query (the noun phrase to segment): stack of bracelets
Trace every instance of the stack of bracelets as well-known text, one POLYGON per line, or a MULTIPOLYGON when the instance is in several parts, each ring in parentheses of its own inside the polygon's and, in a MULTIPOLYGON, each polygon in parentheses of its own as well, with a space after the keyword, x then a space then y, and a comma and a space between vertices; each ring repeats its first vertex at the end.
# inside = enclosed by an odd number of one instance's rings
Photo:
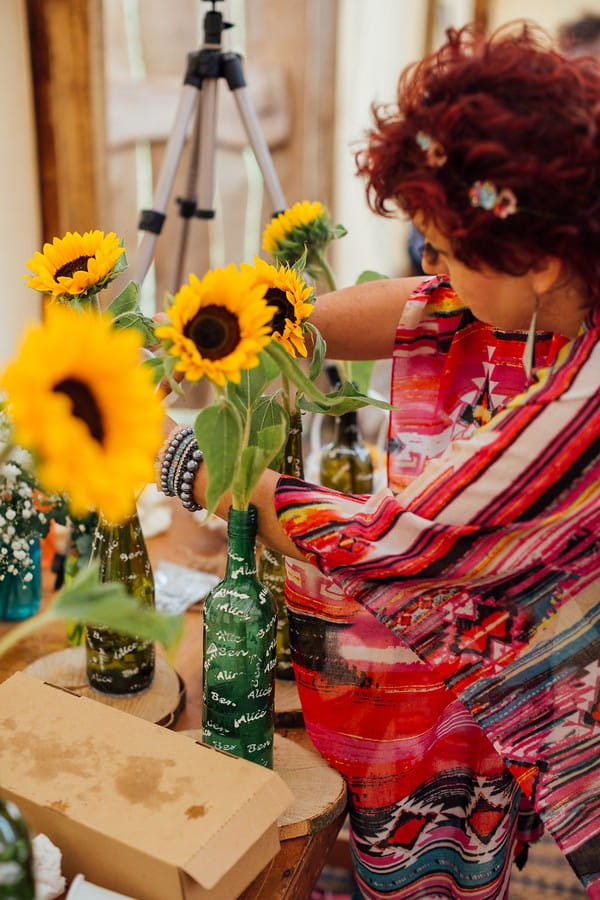
POLYGON ((197 471, 203 458, 202 452, 199 448, 194 433, 193 428, 188 426, 178 430, 165 447, 160 468, 160 489, 166 496, 178 496, 184 507, 193 512, 204 508, 195 502, 193 495, 193 487, 197 471))

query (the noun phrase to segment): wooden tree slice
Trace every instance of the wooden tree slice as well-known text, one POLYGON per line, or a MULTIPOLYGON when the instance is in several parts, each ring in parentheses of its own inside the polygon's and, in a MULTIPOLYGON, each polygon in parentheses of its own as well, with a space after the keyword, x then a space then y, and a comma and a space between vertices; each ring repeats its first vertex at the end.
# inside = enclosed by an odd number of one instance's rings
POLYGON ((288 727, 301 726, 304 724, 301 706, 298 692, 296 684, 294 680, 287 680, 275 678, 275 716, 276 724, 281 727, 284 726, 288 727))
MULTIPOLYGON (((316 752, 305 748, 293 741, 276 734, 274 742, 274 769, 294 794, 294 801, 278 820, 280 841, 315 833, 325 827, 344 810, 347 800, 346 786, 342 776, 328 765, 326 761, 316 752)), ((181 734, 202 742, 202 734, 200 730, 183 730, 181 734)))
POLYGON ((172 728, 185 704, 185 687, 181 678, 168 664, 164 658, 157 654, 155 673, 152 685, 147 690, 135 695, 122 697, 100 693, 90 686, 86 676, 86 647, 78 646, 51 653, 39 658, 24 669, 26 673, 43 681, 124 711, 149 721, 172 728))

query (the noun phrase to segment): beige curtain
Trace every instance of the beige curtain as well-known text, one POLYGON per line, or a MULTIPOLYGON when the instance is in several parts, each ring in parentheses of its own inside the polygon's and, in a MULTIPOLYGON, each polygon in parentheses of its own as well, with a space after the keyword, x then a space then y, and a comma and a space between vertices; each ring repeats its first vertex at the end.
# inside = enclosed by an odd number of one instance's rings
POLYGON ((0 33, 0 84, 2 92, 2 127, 0 131, 0 196, 2 200, 0 211, 0 270, 2 274, 0 345, 0 366, 4 365, 14 352, 19 337, 27 320, 38 319, 41 313, 40 295, 25 286, 23 275, 27 272, 25 264, 39 246, 41 231, 37 184, 37 166, 27 32, 24 0, 3 0, 0 33))
POLYGON ((382 220, 369 211, 365 202, 363 182, 355 177, 354 149, 371 123, 370 108, 372 102, 393 102, 398 74, 404 66, 422 55, 424 42, 427 4, 418 0, 400 3, 396 0, 340 0, 339 9, 337 86, 336 101, 335 180, 334 216, 337 222, 343 223, 350 233, 335 244, 332 253, 338 286, 353 283, 362 270, 373 269, 389 276, 405 274, 407 264, 406 245, 408 229, 404 223, 392 220, 382 220))

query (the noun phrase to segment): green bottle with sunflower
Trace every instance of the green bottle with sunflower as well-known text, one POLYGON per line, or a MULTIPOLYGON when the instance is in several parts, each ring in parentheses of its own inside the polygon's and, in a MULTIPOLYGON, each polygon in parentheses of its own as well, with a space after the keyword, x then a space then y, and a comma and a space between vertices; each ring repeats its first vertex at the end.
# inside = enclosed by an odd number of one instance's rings
POLYGON ((205 600, 203 622, 203 743, 269 768, 273 767, 274 711, 274 685, 277 614, 274 600, 270 592, 259 580, 256 573, 257 508, 250 504, 247 509, 230 508, 228 520, 228 543, 227 566, 224 579, 213 588, 205 600))
MULTIPOLYGON (((86 672, 89 685, 102 693, 122 696, 140 693, 151 686, 155 670, 155 650, 153 642, 109 629, 91 626, 85 628, 86 652, 86 672)), ((99 563, 99 578, 101 582, 118 582, 145 607, 151 608, 155 606, 153 574, 138 515, 134 513, 122 523, 113 524, 100 515, 93 542, 90 561, 99 563)))

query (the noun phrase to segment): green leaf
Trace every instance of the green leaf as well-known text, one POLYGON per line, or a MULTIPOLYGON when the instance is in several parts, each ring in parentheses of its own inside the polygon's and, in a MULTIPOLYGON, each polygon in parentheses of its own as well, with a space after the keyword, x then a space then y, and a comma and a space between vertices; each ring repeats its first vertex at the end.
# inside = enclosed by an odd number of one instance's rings
POLYGON ((295 361, 285 349, 277 341, 271 341, 264 350, 275 360, 278 365, 281 373, 291 381, 301 390, 305 392, 316 400, 320 402, 326 403, 326 397, 313 382, 304 374, 295 361))
POLYGON ((341 415, 345 412, 361 408, 365 406, 375 406, 385 409, 393 409, 391 405, 384 401, 374 399, 362 393, 350 382, 344 382, 340 390, 333 393, 325 394, 319 390, 311 380, 307 378, 283 347, 272 340, 266 349, 279 364, 282 374, 286 375, 297 387, 312 399, 308 400, 303 396, 298 396, 298 406, 303 410, 335 415, 341 415))
MULTIPOLYGON (((118 274, 123 271, 128 267, 128 263, 127 256, 124 251, 119 257, 116 262, 112 270, 112 278, 118 274)), ((123 246, 122 242, 120 242, 120 246, 123 246)))
POLYGON ((261 396, 266 388, 279 374, 279 366, 263 351, 259 356, 260 361, 258 366, 241 371, 240 384, 229 383, 227 387, 227 396, 237 401, 245 410, 250 410, 261 396))
POLYGON ((325 395, 325 403, 316 402, 308 400, 304 397, 300 398, 298 402, 301 409, 309 411, 338 416, 350 411, 359 409, 366 406, 373 406, 388 410, 395 408, 385 401, 372 398, 362 393, 351 382, 344 382, 338 391, 325 395))
POLYGON ((242 509, 247 506, 253 489, 263 471, 266 469, 266 453, 260 448, 255 445, 244 448, 239 461, 239 467, 234 479, 232 491, 235 505, 242 509))
POLYGON ((163 357, 152 356, 143 361, 142 365, 150 369, 152 380, 154 384, 159 384, 166 375, 164 359, 163 357))
POLYGON ((142 333, 144 347, 152 347, 156 345, 157 341, 154 330, 155 326, 152 320, 148 318, 139 312, 128 312, 120 315, 112 321, 114 325, 118 329, 129 328, 135 328, 142 333))
POLYGON ((121 583, 110 582, 101 584, 98 579, 98 567, 92 564, 80 571, 57 595, 52 605, 53 617, 77 620, 87 625, 107 628, 136 636, 143 639, 159 641, 171 652, 175 649, 183 633, 183 617, 164 614, 140 605, 136 598, 129 594, 121 583))
POLYGON ((220 498, 231 488, 240 454, 242 438, 242 424, 239 413, 233 405, 226 400, 220 400, 201 410, 196 418, 194 428, 197 441, 203 453, 207 476, 206 507, 209 514, 213 513, 220 498))
POLYGON ((321 372, 326 353, 326 343, 317 327, 307 321, 304 325, 304 329, 308 331, 312 336, 313 342, 313 350, 312 357, 309 369, 309 378, 314 381, 321 372))
POLYGON ((346 228, 340 224, 336 224, 331 230, 333 239, 337 239, 343 237, 348 233, 346 228))
POLYGON ((289 428, 289 417, 286 411, 278 401, 277 394, 270 394, 260 398, 252 412, 249 445, 260 445, 265 449, 263 432, 267 429, 274 426, 280 429, 282 435, 279 448, 268 460, 267 465, 273 464, 273 468, 279 470, 281 461, 281 451, 285 445, 289 428))
POLYGON ((139 286, 135 281, 130 281, 117 297, 114 298, 107 308, 107 311, 115 318, 127 312, 131 312, 137 310, 140 290, 139 286))
POLYGON ((259 436, 262 430, 274 426, 281 426, 286 433, 289 426, 289 416, 277 398, 277 394, 269 394, 261 397, 256 404, 252 412, 250 427, 250 433, 249 444, 260 444, 259 436))
POLYGON ((306 267, 308 253, 308 249, 305 243, 302 255, 296 259, 290 268, 295 271, 299 274, 302 275, 306 267))
POLYGON ((389 276, 379 273, 373 270, 364 270, 357 278, 355 283, 358 284, 366 283, 370 281, 388 279, 389 276))
POLYGON ((278 424, 263 428, 259 434, 258 446, 265 453, 265 463, 264 468, 268 467, 280 451, 286 442, 288 429, 287 422, 282 419, 278 424))

